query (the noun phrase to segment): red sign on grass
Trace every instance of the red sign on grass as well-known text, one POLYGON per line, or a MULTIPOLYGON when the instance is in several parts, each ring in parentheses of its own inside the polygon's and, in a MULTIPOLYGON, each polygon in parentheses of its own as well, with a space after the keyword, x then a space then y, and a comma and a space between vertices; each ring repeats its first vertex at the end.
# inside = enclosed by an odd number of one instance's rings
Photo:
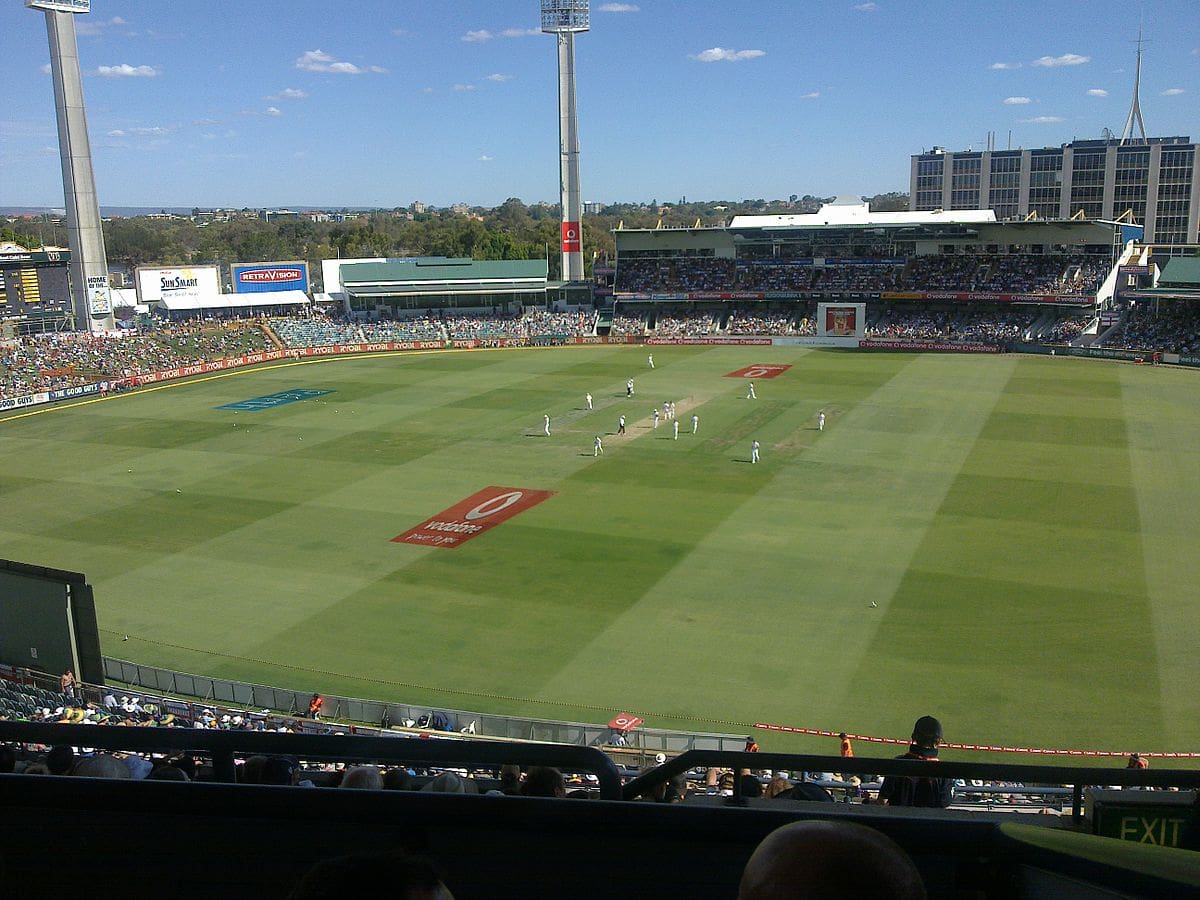
POLYGON ((729 373, 725 377, 765 380, 775 378, 792 367, 787 365, 757 364, 729 373))
POLYGON ((391 541, 429 546, 454 548, 476 536, 552 496, 556 492, 506 487, 489 486, 391 540, 391 541))

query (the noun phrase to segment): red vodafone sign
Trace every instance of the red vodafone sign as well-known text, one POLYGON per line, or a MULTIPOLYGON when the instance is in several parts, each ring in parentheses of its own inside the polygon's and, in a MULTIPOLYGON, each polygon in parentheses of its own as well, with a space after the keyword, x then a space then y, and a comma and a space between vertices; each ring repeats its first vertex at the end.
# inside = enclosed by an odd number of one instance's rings
POLYGON ((759 364, 736 370, 723 377, 742 378, 756 380, 774 379, 792 367, 790 365, 768 364, 759 364))
POLYGON ((582 252, 581 233, 580 222, 565 221, 561 223, 561 235, 562 253, 582 252))
POLYGON ((511 487, 489 486, 398 536, 393 538, 392 542, 451 548, 457 547, 474 537, 553 496, 555 492, 511 487))

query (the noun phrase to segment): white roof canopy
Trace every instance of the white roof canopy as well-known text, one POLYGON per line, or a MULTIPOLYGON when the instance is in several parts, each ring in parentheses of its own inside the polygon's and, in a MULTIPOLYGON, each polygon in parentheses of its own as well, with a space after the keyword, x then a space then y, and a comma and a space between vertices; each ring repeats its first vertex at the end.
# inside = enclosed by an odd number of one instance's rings
POLYGON ((172 311, 208 309, 246 309, 258 307, 291 306, 307 305, 310 301, 306 293, 301 290, 287 290, 283 291, 221 294, 215 299, 188 297, 163 298, 159 303, 159 307, 172 311))

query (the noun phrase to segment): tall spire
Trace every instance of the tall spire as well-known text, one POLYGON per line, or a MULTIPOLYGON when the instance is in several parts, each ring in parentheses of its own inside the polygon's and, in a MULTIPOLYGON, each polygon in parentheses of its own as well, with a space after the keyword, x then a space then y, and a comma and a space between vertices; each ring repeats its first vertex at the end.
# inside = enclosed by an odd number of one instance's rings
POLYGON ((1119 143, 1123 145, 1133 140, 1133 130, 1135 121, 1141 136, 1141 142, 1146 142, 1146 132, 1140 108, 1140 76, 1143 40, 1139 29, 1133 98, 1131 108, 1124 127, 1119 143))

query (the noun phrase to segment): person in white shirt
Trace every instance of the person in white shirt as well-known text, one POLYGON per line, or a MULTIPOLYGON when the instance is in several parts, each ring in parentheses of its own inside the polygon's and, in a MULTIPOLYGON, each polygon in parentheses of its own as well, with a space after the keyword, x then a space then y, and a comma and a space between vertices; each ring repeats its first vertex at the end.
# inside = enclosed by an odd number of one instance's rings
POLYGON ((692 433, 696 435, 698 428, 698 415, 694 413, 691 419, 692 427, 692 433))
POLYGON ((585 395, 586 399, 587 409, 592 411, 593 407, 593 398, 590 392, 585 395))
POLYGON ((679 424, 678 420, 673 420, 673 436, 674 440, 678 440, 679 430, 679 424))
POLYGON ((626 419, 624 415, 619 416, 619 423, 618 434, 626 434, 626 419))
POLYGON ((746 399, 757 399, 755 390, 753 382, 750 382, 748 392, 746 399))
POLYGON ((544 414, 544 432, 546 436, 551 436, 550 427, 550 418, 548 414, 544 414))
POLYGON ((818 416, 818 430, 823 432, 826 418, 825 413, 821 411, 818 416))
POLYGON ((594 457, 598 456, 604 453, 603 443, 600 435, 596 435, 594 441, 594 457))
POLYGON ((653 356, 651 353, 648 357, 648 367, 654 370, 655 366, 653 356))
POLYGON ((755 439, 752 443, 751 454, 751 463, 754 464, 758 462, 760 458, 760 443, 755 439))

